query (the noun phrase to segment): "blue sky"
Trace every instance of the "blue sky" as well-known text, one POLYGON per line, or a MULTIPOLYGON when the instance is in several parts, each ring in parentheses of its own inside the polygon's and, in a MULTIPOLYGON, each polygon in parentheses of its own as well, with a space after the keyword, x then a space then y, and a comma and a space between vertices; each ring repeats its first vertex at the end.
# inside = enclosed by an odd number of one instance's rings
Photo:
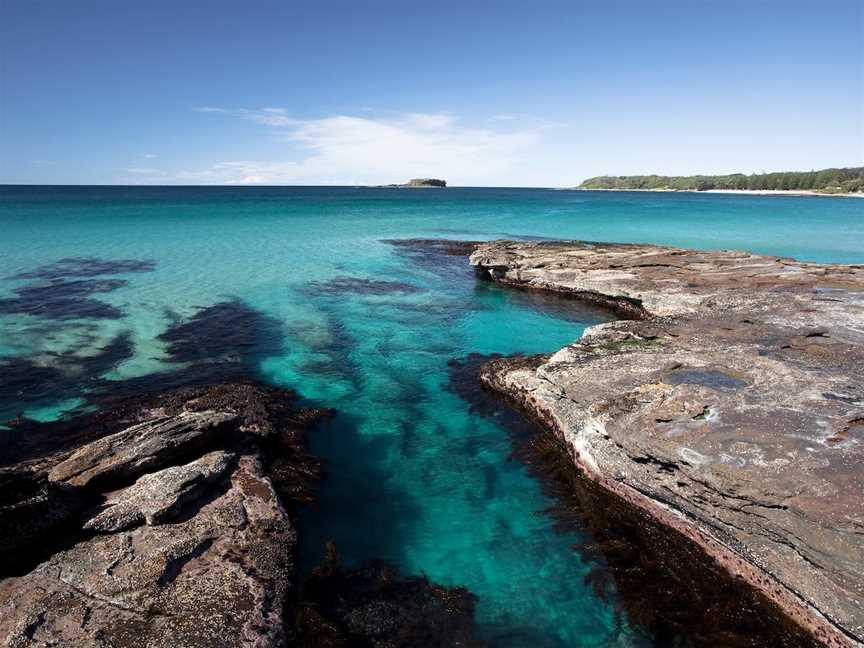
POLYGON ((569 2, 338 2, 238 1, 4 0, 0 4, 0 183, 184 184, 369 184, 397 182, 418 176, 441 176, 458 185, 568 186, 598 174, 752 172, 864 164, 864 1, 854 0, 569 2))

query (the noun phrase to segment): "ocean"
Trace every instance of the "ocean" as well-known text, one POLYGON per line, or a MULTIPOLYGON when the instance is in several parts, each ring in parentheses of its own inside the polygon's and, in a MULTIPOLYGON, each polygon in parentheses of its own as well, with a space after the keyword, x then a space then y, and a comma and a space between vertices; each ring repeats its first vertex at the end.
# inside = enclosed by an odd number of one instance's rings
POLYGON ((655 646, 659 641, 622 615, 613 582, 598 592, 596 574, 603 562, 573 548, 591 544, 590 532, 576 525, 559 525, 548 510, 556 502, 513 453, 518 433, 504 423, 507 413, 473 406, 465 370, 480 354, 547 353, 577 339, 586 327, 609 319, 608 314, 572 302, 507 290, 475 279, 465 258, 387 242, 393 239, 566 239, 656 243, 707 249, 741 249, 820 262, 864 263, 864 200, 841 198, 463 188, 417 189, 326 187, 2 187, 0 196, 0 422, 20 415, 50 421, 91 406, 92 394, 188 384, 204 379, 249 377, 297 390, 308 401, 338 409, 338 416, 310 439, 312 450, 326 460, 327 472, 316 501, 301 517, 303 569, 308 569, 323 555, 323 543, 332 538, 348 565, 375 558, 392 561, 406 574, 424 574, 441 584, 465 586, 478 596, 477 617, 482 634, 495 646, 655 646))

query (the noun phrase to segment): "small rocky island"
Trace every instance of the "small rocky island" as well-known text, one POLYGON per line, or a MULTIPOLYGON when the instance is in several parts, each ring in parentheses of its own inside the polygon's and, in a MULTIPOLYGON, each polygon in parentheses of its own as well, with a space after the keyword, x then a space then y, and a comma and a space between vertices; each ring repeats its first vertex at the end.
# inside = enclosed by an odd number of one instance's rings
POLYGON ((418 179, 412 179, 408 181, 408 183, 397 186, 408 188, 444 188, 448 185, 445 180, 429 178, 422 178, 418 179))
MULTIPOLYGON (((658 246, 586 243, 496 242, 478 245, 469 259, 481 276, 514 288, 554 292, 612 308, 623 320, 590 327, 581 339, 549 356, 494 359, 481 369, 481 380, 551 432, 582 476, 631 510, 637 526, 658 525, 665 530, 665 551, 688 545, 717 568, 761 598, 753 614, 780 629, 776 645, 803 645, 793 637, 805 633, 804 645, 855 646, 864 642, 864 321, 864 267, 808 263, 741 252, 704 252, 658 246)), ((684 557, 675 568, 688 569, 689 558, 684 557)), ((698 589, 699 577, 686 581, 698 589)))

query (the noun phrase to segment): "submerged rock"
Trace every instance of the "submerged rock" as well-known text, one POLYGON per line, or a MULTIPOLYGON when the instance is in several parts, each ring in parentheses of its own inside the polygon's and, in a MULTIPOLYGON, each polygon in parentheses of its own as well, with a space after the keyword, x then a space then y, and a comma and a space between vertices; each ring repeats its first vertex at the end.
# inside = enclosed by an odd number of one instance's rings
POLYGON ((491 361, 483 371, 482 380, 523 407, 561 440, 586 479, 685 543, 693 543, 720 568, 761 595, 767 611, 790 620, 824 645, 851 646, 864 640, 864 481, 861 476, 864 450, 858 430, 864 417, 864 267, 821 265, 737 252, 701 252, 652 246, 581 243, 494 243, 479 246, 470 261, 486 277, 515 287, 564 293, 607 305, 631 319, 588 328, 582 339, 547 358, 491 361))
POLYGON ((379 561, 367 563, 351 571, 342 567, 334 545, 329 543, 325 560, 306 580, 295 614, 301 646, 367 646, 371 648, 389 648, 421 646, 431 648, 448 648, 455 646, 478 648, 486 644, 474 638, 474 609, 476 598, 465 588, 448 588, 438 585, 421 576, 401 577, 389 563, 379 561))

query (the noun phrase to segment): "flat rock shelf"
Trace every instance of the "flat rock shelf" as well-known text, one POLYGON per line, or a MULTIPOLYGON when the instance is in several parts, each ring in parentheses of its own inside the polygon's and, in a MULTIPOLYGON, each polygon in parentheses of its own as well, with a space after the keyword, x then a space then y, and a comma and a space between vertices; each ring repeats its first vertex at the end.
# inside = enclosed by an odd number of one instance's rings
POLYGON ((582 338, 548 357, 491 360, 481 371, 481 381, 525 410, 558 437, 584 477, 701 550, 732 577, 764 597, 767 610, 822 645, 855 647, 864 641, 864 321, 864 266, 824 265, 740 252, 707 252, 657 246, 569 242, 494 242, 479 245, 469 259, 480 275, 506 286, 568 294, 613 308, 624 320, 589 327, 582 338))

